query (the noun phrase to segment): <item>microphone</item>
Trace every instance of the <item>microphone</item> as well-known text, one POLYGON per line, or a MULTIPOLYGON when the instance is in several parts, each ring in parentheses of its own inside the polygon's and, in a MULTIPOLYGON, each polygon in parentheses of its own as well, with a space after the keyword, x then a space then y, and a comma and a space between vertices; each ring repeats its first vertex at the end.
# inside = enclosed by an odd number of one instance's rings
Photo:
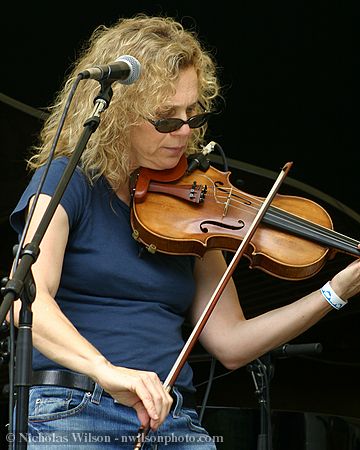
POLYGON ((118 81, 122 84, 129 85, 133 83, 139 78, 141 70, 140 62, 134 57, 130 55, 123 55, 116 59, 116 61, 107 65, 99 65, 85 70, 80 73, 83 79, 93 79, 101 82, 105 80, 112 81, 118 81))
POLYGON ((214 150, 216 144, 214 141, 210 141, 205 147, 204 146, 201 152, 189 155, 188 160, 188 164, 187 173, 189 174, 196 169, 199 168, 203 171, 206 171, 210 166, 210 162, 206 156, 208 154, 214 150))
POLYGON ((322 352, 322 343, 310 343, 308 344, 285 344, 270 351, 270 355, 274 357, 286 357, 306 355, 316 354, 322 352))

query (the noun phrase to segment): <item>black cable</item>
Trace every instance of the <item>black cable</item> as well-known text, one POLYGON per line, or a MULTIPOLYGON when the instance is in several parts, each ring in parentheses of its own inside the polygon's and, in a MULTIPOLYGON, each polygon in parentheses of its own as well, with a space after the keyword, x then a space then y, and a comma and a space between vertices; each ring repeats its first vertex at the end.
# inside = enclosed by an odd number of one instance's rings
POLYGON ((223 162, 223 169, 225 172, 229 170, 229 168, 226 156, 224 151, 220 145, 216 141, 215 143, 215 147, 219 152, 222 158, 223 162))
POLYGON ((208 399, 214 378, 215 369, 216 363, 216 358, 212 356, 211 359, 210 371, 209 378, 207 381, 206 391, 205 392, 202 403, 199 415, 200 424, 201 423, 205 412, 208 399))
MULTIPOLYGON (((68 111, 72 100, 79 83, 83 79, 82 75, 78 75, 72 86, 63 111, 49 154, 48 160, 47 161, 32 204, 26 219, 24 227, 17 248, 12 267, 11 272, 14 273, 19 263, 24 242, 39 197, 55 153, 55 151, 68 111)), ((10 346, 11 350, 10 354, 9 371, 9 418, 8 431, 13 432, 14 393, 14 383, 15 361, 14 353, 15 343, 14 344, 15 336, 14 313, 13 306, 11 304, 9 325, 10 333, 10 346)), ((8 450, 12 450, 13 444, 9 442, 8 450)))
MULTIPOLYGON (((13 312, 13 306, 10 310, 9 335, 10 342, 9 345, 9 365, 8 369, 9 385, 9 408, 8 415, 9 413, 8 424, 8 433, 11 433, 13 430, 13 416, 14 382, 14 378, 15 356, 15 332, 13 312)), ((10 439, 9 442, 9 450, 12 450, 12 444, 10 439)))
POLYGON ((76 90, 79 83, 82 79, 82 75, 78 75, 72 86, 59 123, 49 154, 42 177, 39 183, 37 190, 35 194, 34 200, 32 205, 27 216, 23 231, 19 243, 18 248, 15 259, 15 267, 17 266, 18 262, 26 235, 29 226, 39 197, 51 164, 60 135, 72 100, 76 90))
MULTIPOLYGON (((212 382, 213 381, 220 379, 233 373, 236 369, 232 370, 230 370, 217 376, 212 378, 212 382)), ((196 384, 195 387, 198 388, 208 383, 209 382, 209 378, 206 380, 196 384)))

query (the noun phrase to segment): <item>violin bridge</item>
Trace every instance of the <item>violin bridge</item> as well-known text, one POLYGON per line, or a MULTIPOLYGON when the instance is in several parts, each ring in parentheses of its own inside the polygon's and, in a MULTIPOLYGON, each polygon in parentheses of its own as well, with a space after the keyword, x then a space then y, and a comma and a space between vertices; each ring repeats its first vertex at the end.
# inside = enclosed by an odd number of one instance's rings
POLYGON ((232 194, 232 190, 233 188, 231 187, 226 201, 224 207, 223 213, 222 216, 223 218, 227 215, 228 209, 229 208, 232 194))

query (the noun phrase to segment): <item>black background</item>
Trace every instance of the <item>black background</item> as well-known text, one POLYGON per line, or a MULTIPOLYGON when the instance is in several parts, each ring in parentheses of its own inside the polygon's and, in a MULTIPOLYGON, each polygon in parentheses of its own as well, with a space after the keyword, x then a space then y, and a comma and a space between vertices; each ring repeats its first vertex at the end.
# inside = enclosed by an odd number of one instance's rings
MULTIPOLYGON (((1 93, 34 108, 43 108, 50 104, 82 42, 88 38, 95 27, 101 24, 110 25, 120 16, 129 17, 139 12, 174 16, 187 27, 195 28, 204 44, 215 54, 226 103, 223 114, 212 120, 208 138, 219 142, 229 159, 238 163, 236 176, 245 181, 245 188, 257 188, 262 195, 270 186, 269 180, 261 175, 267 170, 276 175, 285 162, 294 161, 288 178, 301 183, 314 197, 323 200, 328 195, 322 204, 334 214, 335 224, 341 225, 341 232, 359 238, 359 190, 358 174, 360 159, 357 141, 353 135, 355 128, 352 107, 355 52, 352 46, 353 12, 348 2, 306 2, 296 0, 271 2, 241 1, 236 6, 231 2, 144 2, 107 2, 93 6, 73 2, 44 5, 7 3, 7 14, 2 13, 1 36, 1 93), (246 164, 252 165, 256 181, 245 170, 246 164)), ((329 353, 324 354, 325 364, 309 359, 279 361, 273 384, 274 407, 288 410, 315 411, 360 417, 358 384, 360 360, 358 325, 359 309, 351 305, 349 310, 332 315, 303 336, 302 342, 321 341, 328 345, 329 353)), ((2 175, 0 180, 1 268, 2 276, 8 273, 14 236, 8 226, 8 216, 25 184, 24 157, 40 126, 41 122, 1 102, 1 159, 2 175)), ((244 266, 236 276, 237 286, 249 315, 286 302, 314 288, 309 283, 293 284, 274 280, 255 271, 250 273, 244 266)), ((249 372, 245 368, 228 377, 220 379, 214 386, 210 404, 257 407, 249 372)), ((313 278, 314 287, 327 280, 339 267, 327 266, 328 270, 313 278)), ((195 363, 196 381, 206 379, 208 365, 195 363)))
MULTIPOLYGON (((129 16, 141 11, 151 14, 169 14, 181 20, 185 26, 196 28, 202 41, 215 53, 220 69, 220 75, 227 103, 223 116, 212 123, 212 137, 222 145, 228 157, 277 171, 287 160, 295 163, 289 176, 323 191, 356 210, 359 185, 356 181, 360 156, 352 136, 353 129, 352 106, 352 12, 347 2, 304 2, 297 0, 270 2, 239 2, 235 13, 234 6, 224 1, 210 6, 208 2, 181 2, 170 7, 169 3, 133 2, 131 6, 108 1, 102 8, 75 4, 56 4, 46 7, 29 4, 19 7, 16 3, 8 4, 9 11, 2 19, 2 93, 34 107, 47 107, 58 89, 82 41, 88 38, 92 30, 99 24, 109 25, 120 16, 129 16)), ((11 148, 3 149, 3 154, 11 152, 11 148)))

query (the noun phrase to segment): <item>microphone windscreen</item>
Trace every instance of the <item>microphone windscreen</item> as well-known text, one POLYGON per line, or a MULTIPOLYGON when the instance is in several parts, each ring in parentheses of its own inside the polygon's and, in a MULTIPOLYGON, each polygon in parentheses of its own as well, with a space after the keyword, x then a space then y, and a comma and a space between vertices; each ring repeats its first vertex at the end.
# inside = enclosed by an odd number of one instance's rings
POLYGON ((129 85, 135 82, 139 78, 141 71, 141 65, 139 61, 134 57, 130 55, 123 55, 116 60, 116 61, 120 61, 125 62, 129 65, 130 69, 130 73, 128 77, 124 80, 121 80, 121 84, 124 84, 129 85))

